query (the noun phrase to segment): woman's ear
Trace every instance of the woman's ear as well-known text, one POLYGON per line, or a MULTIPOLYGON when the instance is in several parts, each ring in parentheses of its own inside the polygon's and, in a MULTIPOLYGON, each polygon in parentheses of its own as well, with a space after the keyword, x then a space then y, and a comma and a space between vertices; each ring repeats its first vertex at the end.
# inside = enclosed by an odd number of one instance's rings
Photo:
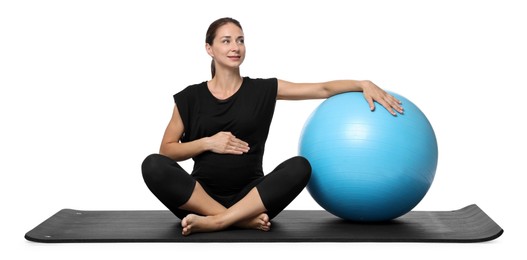
POLYGON ((214 58, 214 55, 212 51, 212 46, 208 43, 206 43, 206 47, 205 45, 207 53, 213 58, 214 58))

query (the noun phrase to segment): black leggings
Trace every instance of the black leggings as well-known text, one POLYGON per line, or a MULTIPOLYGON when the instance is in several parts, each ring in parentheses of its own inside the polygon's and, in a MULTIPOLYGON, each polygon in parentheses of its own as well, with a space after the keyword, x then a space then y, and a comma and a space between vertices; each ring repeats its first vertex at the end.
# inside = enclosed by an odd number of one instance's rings
MULTIPOLYGON (((200 182, 206 192, 214 199, 227 208, 233 205, 247 195, 252 188, 256 187, 259 193, 268 215, 271 220, 277 215, 288 205, 293 201, 308 183, 311 173, 311 167, 308 161, 304 157, 296 156, 285 161, 279 165, 270 173, 261 177, 250 183, 238 193, 231 196, 219 196, 209 192, 207 186, 200 182)), ((181 219, 191 212, 180 209, 178 208, 188 201, 194 189, 196 180, 189 174, 174 160, 159 154, 151 154, 143 161, 142 168, 142 172, 145 183, 152 193, 171 211, 179 218, 181 219)))

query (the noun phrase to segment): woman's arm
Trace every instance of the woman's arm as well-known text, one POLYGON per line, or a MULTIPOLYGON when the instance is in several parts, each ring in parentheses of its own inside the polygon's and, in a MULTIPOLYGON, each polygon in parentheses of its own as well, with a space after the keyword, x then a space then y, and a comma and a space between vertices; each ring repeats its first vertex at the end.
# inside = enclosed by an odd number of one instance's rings
POLYGON ((403 114, 403 109, 400 101, 370 81, 366 80, 361 81, 355 80, 339 80, 317 83, 293 83, 282 80, 278 80, 278 91, 277 98, 284 100, 292 100, 319 99, 328 98, 334 95, 346 92, 351 92, 362 91, 365 98, 369 105, 371 110, 375 109, 374 102, 377 102, 387 109, 391 114, 396 115, 396 111, 403 114))
POLYGON ((210 137, 206 137, 189 142, 181 143, 180 140, 184 132, 184 125, 176 105, 175 104, 172 117, 164 133, 159 153, 175 160, 180 161, 188 159, 207 151, 211 151, 216 153, 231 154, 242 154, 249 151, 249 147, 247 143, 237 138, 229 132, 220 132, 210 137))

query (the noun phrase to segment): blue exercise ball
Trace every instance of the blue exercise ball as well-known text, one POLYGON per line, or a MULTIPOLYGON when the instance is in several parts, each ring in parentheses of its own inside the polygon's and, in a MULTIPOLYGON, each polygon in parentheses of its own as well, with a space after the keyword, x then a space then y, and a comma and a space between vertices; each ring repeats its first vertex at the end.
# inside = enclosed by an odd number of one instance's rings
POLYGON ((325 100, 315 109, 307 120, 302 131, 299 144, 299 154, 305 157, 312 165, 312 175, 306 189, 319 205, 332 214, 346 220, 362 222, 379 222, 395 219, 411 211, 423 198, 429 189, 434 179, 438 158, 438 148, 435 133, 429 121, 419 108, 406 98, 393 92, 388 92, 403 102, 404 113, 393 116, 377 103, 375 111, 371 111, 361 92, 351 92, 336 95, 325 100))

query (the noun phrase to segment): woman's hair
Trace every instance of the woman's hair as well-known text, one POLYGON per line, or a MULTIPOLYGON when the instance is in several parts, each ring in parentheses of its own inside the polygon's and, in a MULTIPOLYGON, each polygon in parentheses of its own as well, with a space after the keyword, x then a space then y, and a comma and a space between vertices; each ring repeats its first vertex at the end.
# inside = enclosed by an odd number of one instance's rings
MULTIPOLYGON (((210 24, 206 34, 206 43, 207 43, 212 46, 214 38, 216 37, 216 35, 217 29, 226 24, 231 23, 243 30, 241 24, 236 20, 232 18, 228 17, 224 17, 224 18, 217 19, 217 20, 210 24)), ((214 58, 211 63, 211 69, 212 77, 216 76, 215 75, 215 67, 214 58)))

